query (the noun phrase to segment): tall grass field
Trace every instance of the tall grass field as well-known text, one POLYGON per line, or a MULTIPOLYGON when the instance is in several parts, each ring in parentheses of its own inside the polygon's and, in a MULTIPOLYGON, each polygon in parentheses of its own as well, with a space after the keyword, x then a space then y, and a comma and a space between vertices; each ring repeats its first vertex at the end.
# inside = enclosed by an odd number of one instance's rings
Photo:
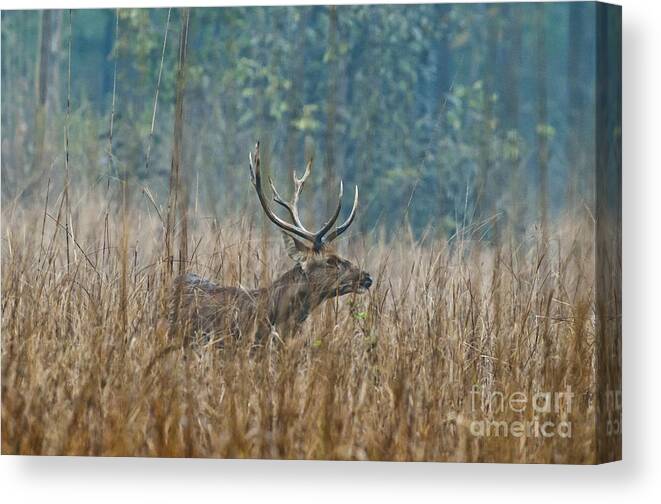
POLYGON ((305 6, 210 8, 19 10, 2 12, 0 125, 1 437, 1 454, 48 455, 589 464, 621 459, 621 12, 618 6, 587 2, 543 3, 305 6), (179 301, 202 291, 208 295, 195 331, 179 301), (230 315, 239 338, 204 330, 230 315), (287 247, 274 223, 310 243, 287 247), (190 272, 214 283, 175 281, 190 272), (263 292, 296 264, 290 257, 299 258, 296 271, 263 292), (273 329, 258 315, 269 308, 273 329), (242 325, 260 326, 259 339, 242 325))
POLYGON ((121 209, 100 188, 72 199, 73 211, 67 215, 63 192, 36 206, 4 203, 2 215, 2 454, 426 461, 594 463, 595 325, 593 225, 589 217, 555 225, 545 238, 533 228, 519 241, 503 237, 498 245, 479 239, 488 223, 465 226, 448 239, 435 238, 433 230, 415 239, 404 225, 387 239, 383 233, 354 234, 338 246, 343 255, 370 272, 376 283, 367 294, 335 298, 314 312, 298 335, 274 335, 263 352, 252 354, 246 341, 218 347, 188 344, 166 328, 173 275, 190 270, 226 286, 262 287, 291 265, 277 236, 269 233, 256 204, 247 213, 218 220, 190 211, 185 248, 180 235, 172 257, 164 257, 162 220, 149 201, 121 209))

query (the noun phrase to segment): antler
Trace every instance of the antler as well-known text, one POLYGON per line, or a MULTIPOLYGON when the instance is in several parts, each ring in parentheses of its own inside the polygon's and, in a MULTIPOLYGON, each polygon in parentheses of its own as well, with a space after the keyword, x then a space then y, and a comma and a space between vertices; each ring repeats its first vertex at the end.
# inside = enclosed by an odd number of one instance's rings
POLYGON ((325 238, 324 237, 331 229, 335 223, 340 213, 343 193, 343 184, 340 180, 338 203, 332 216, 322 227, 318 232, 312 232, 307 230, 301 221, 297 207, 301 191, 310 174, 313 161, 312 157, 308 162, 302 178, 298 178, 295 171, 291 171, 294 185, 294 193, 290 202, 286 201, 279 194, 270 177, 269 179, 274 201, 284 207, 288 212, 292 220, 293 224, 278 217, 270 208, 263 193, 261 182, 259 151, 259 141, 256 145, 254 154, 249 153, 251 181, 256 190, 258 197, 263 209, 270 220, 284 231, 305 239, 311 242, 314 250, 319 251, 346 230, 354 220, 358 202, 358 189, 356 185, 353 207, 347 220, 341 225, 337 227, 325 238))
MULTIPOLYGON (((352 209, 349 216, 345 222, 339 226, 334 230, 325 238, 325 242, 329 243, 335 239, 346 230, 350 226, 354 219, 356 214, 356 210, 358 205, 358 187, 356 184, 355 189, 355 195, 353 204, 352 209)), ((339 213, 339 205, 338 207, 338 215, 339 213)))
POLYGON ((292 170, 292 177, 295 190, 291 201, 289 202, 284 201, 277 191, 271 178, 269 176, 269 182, 274 196, 273 200, 287 209, 295 225, 302 229, 306 229, 300 219, 297 207, 300 193, 305 183, 311 172, 313 158, 310 158, 306 166, 305 172, 301 178, 297 178, 295 170, 292 170))
POLYGON ((255 188, 262 207, 267 216, 272 222, 285 231, 292 233, 300 237, 314 242, 316 236, 305 229, 291 224, 279 218, 269 207, 265 197, 264 197, 261 185, 260 160, 259 155, 259 141, 256 145, 254 154, 249 153, 251 180, 255 188))

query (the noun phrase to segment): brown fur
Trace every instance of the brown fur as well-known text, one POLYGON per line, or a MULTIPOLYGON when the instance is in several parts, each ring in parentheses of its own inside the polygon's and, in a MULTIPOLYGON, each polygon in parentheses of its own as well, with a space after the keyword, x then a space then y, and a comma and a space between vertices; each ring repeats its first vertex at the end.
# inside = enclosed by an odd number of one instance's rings
POLYGON ((177 277, 171 303, 170 323, 172 328, 185 327, 192 334, 203 337, 204 342, 221 342, 229 336, 237 338, 243 335, 255 335, 255 342, 260 343, 273 329, 281 338, 295 333, 311 312, 324 301, 343 294, 365 292, 371 284, 371 276, 348 261, 332 253, 318 253, 307 257, 272 283, 269 287, 251 290, 233 287, 223 287, 191 273, 177 277))
POLYGON ((370 275, 331 251, 329 244, 349 228, 355 216, 358 203, 358 187, 355 188, 353 207, 346 221, 337 227, 335 223, 340 213, 343 190, 341 181, 338 202, 334 214, 319 231, 311 232, 302 225, 297 206, 300 193, 311 171, 312 159, 308 161, 305 172, 299 179, 293 171, 294 192, 291 201, 284 201, 270 181, 274 201, 285 208, 291 219, 290 223, 277 216, 269 206, 262 189, 258 142, 254 152, 250 154, 250 175, 261 205, 267 217, 282 230, 288 255, 296 262, 296 266, 285 273, 268 287, 251 290, 233 287, 223 287, 193 274, 186 274, 176 279, 171 304, 170 331, 178 331, 183 327, 185 336, 191 329, 193 334, 201 335, 205 341, 212 339, 221 343, 229 336, 236 338, 254 332, 256 344, 273 331, 278 332, 280 337, 295 333, 311 312, 325 300, 350 293, 364 293, 373 283, 370 275))

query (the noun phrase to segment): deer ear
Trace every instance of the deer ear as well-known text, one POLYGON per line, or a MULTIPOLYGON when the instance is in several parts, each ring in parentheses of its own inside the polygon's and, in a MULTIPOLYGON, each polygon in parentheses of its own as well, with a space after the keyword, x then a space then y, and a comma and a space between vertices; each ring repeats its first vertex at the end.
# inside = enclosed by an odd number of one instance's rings
POLYGON ((283 232, 282 234, 286 250, 290 258, 299 263, 303 263, 307 258, 311 249, 297 239, 288 234, 283 232))

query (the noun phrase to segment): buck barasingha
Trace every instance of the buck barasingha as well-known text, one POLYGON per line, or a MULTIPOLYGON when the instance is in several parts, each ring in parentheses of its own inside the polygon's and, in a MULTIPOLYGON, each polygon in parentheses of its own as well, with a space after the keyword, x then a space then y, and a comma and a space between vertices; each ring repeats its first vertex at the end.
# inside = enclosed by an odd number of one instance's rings
POLYGON ((352 209, 346 221, 334 227, 341 210, 343 187, 341 180, 337 205, 330 219, 316 232, 309 231, 301 222, 298 209, 300 193, 311 172, 312 158, 308 161, 304 174, 300 179, 292 172, 294 191, 291 201, 284 201, 269 178, 274 201, 286 209, 292 222, 282 219, 273 212, 263 192, 260 169, 259 142, 249 155, 251 181, 266 216, 282 231, 288 256, 295 262, 294 267, 283 274, 267 287, 255 289, 222 286, 192 273, 181 275, 175 280, 170 309, 170 329, 184 329, 187 334, 201 336, 206 341, 223 342, 229 337, 254 336, 254 344, 260 344, 269 334, 276 333, 282 338, 294 334, 313 310, 327 300, 352 293, 363 294, 371 287, 372 281, 370 274, 338 255, 330 244, 350 227, 355 218, 358 205, 358 189, 356 185, 352 209))

